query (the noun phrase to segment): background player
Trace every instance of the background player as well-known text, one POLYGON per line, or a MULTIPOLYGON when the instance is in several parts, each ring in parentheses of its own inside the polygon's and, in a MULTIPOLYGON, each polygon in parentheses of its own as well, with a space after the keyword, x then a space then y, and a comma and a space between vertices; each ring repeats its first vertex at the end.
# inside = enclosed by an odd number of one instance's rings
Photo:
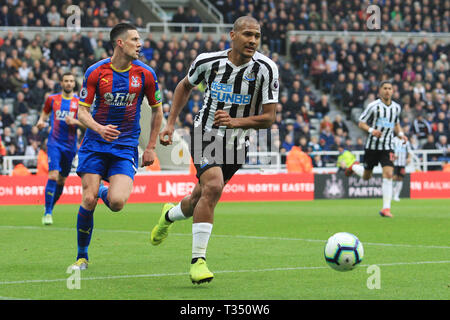
POLYGON ((78 253, 74 268, 84 269, 88 268, 88 249, 93 229, 93 214, 99 196, 112 211, 120 211, 125 204, 132 190, 134 176, 138 166, 138 140, 141 128, 139 123, 142 100, 144 93, 153 109, 149 142, 143 154, 142 165, 147 166, 152 164, 156 157, 155 150, 158 134, 161 126, 162 116, 161 100, 156 76, 153 69, 138 60, 141 44, 141 39, 135 27, 126 23, 120 23, 113 28, 110 33, 110 39, 114 48, 113 56, 98 62, 87 69, 80 95, 79 119, 88 128, 79 151, 79 164, 77 170, 82 179, 82 200, 77 219, 77 231, 78 253), (109 181, 109 188, 99 185, 102 178, 109 181), (93 106, 92 115, 90 111, 91 103, 93 106))
POLYGON ((50 129, 47 145, 49 168, 48 179, 45 190, 45 211, 41 221, 45 225, 51 225, 53 222, 52 216, 54 204, 57 202, 62 193, 66 179, 71 170, 72 162, 75 156, 77 148, 77 127, 83 125, 77 120, 78 104, 79 100, 78 96, 73 93, 76 85, 74 75, 69 72, 62 75, 60 84, 62 88, 62 92, 48 96, 45 102, 43 110, 37 123, 38 130, 44 128, 47 124, 48 120, 51 116, 50 129))
POLYGON ((206 252, 213 225, 214 209, 221 196, 224 186, 242 165, 236 161, 230 163, 224 162, 217 153, 213 159, 204 155, 209 142, 205 143, 204 135, 214 132, 214 141, 220 141, 223 147, 222 152, 224 157, 226 146, 232 145, 236 154, 243 144, 238 141, 220 137, 223 129, 270 128, 275 118, 275 109, 278 98, 278 70, 276 64, 268 58, 256 51, 259 45, 261 37, 260 25, 254 18, 246 16, 237 19, 230 34, 232 44, 230 49, 218 52, 200 54, 192 64, 187 76, 176 87, 172 106, 167 124, 160 134, 160 140, 163 145, 171 144, 175 121, 188 100, 192 89, 203 81, 207 87, 202 108, 196 116, 194 126, 194 135, 199 132, 203 136, 200 143, 195 143, 196 137, 191 137, 191 151, 199 180, 191 195, 186 197, 175 207, 171 204, 166 204, 158 223, 153 229, 151 235, 151 244, 157 245, 168 236, 168 229, 172 222, 193 216, 192 233, 192 255, 190 277, 193 283, 210 282, 214 276, 209 270, 206 264, 206 252), (195 159, 197 150, 203 155, 199 159, 195 159))
POLYGON ((403 180, 405 173, 405 169, 406 165, 410 163, 412 155, 412 150, 409 141, 405 141, 397 137, 394 137, 393 142, 395 158, 394 162, 393 181, 393 201, 400 201, 400 195, 403 185, 403 180))
POLYGON ((379 86, 379 98, 368 105, 359 118, 359 127, 363 130, 369 133, 365 146, 364 159, 364 166, 356 162, 349 167, 346 171, 346 175, 350 175, 354 172, 365 180, 371 179, 373 168, 380 163, 382 167, 382 174, 383 178, 382 185, 383 209, 379 212, 382 217, 392 217, 390 210, 392 196, 393 160, 394 162, 393 144, 394 132, 402 140, 407 141, 407 137, 404 134, 400 125, 400 120, 401 106, 392 100, 393 90, 392 82, 386 81, 382 81, 379 86))

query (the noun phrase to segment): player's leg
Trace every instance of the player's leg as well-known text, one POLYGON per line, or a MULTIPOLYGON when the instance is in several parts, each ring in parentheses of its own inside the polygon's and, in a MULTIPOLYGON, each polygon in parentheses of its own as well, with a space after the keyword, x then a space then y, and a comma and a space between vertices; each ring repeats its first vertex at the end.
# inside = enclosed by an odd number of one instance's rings
POLYGON ((49 169, 48 178, 45 189, 45 194, 44 198, 45 202, 45 208, 44 215, 41 222, 45 225, 51 225, 53 222, 52 216, 54 203, 57 187, 57 183, 61 169, 61 164, 62 155, 61 151, 58 147, 54 146, 48 146, 48 159, 49 169))
POLYGON ((72 163, 75 156, 74 152, 67 151, 62 153, 62 155, 60 163, 60 171, 58 176, 53 205, 54 206, 59 199, 63 192, 64 187, 66 179, 70 172, 72 167, 72 163))
POLYGON ((345 174, 346 176, 350 176, 354 173, 365 180, 369 180, 372 176, 373 167, 377 164, 374 164, 374 156, 372 151, 370 150, 365 150, 364 157, 364 162, 363 164, 356 161, 348 168, 346 169, 345 174))
POLYGON ((57 186, 57 182, 59 175, 59 171, 57 170, 51 170, 48 174, 48 178, 45 189, 45 210, 44 215, 42 219, 42 223, 45 225, 51 225, 53 222, 52 217, 54 202, 57 186))
POLYGON ((400 167, 396 166, 395 168, 394 166, 393 186, 393 200, 398 202, 399 200, 400 202, 400 194, 403 187, 404 167, 400 167))
POLYGON ((381 154, 380 160, 382 167, 382 190, 383 204, 383 208, 380 212, 380 215, 384 217, 392 217, 390 210, 392 198, 393 190, 393 174, 394 170, 393 161, 394 153, 390 151, 383 151, 381 154))
POLYGON ((94 224, 93 214, 98 200, 97 195, 101 177, 99 174, 85 173, 82 176, 82 202, 79 209, 77 219, 77 243, 78 247, 77 256, 77 262, 72 266, 81 269, 86 269, 89 260, 88 251, 92 235, 94 224))
POLYGON ((206 264, 206 255, 208 243, 212 232, 214 216, 214 210, 219 200, 223 190, 224 184, 224 180, 222 168, 218 166, 213 166, 201 174, 199 181, 201 188, 201 195, 193 211, 192 238, 192 256, 190 272, 191 281, 198 284, 204 282, 208 282, 212 280, 214 276, 209 270, 206 264))
MULTIPOLYGON (((109 188, 104 187, 103 190, 107 189, 106 198, 103 194, 102 199, 113 212, 117 212, 123 209, 131 193, 133 186, 133 180, 130 176, 123 174, 116 174, 109 177, 109 188)), ((103 193, 105 191, 99 191, 103 193)))
POLYGON ((173 222, 190 218, 193 214, 193 211, 197 203, 200 198, 201 192, 201 187, 200 183, 197 183, 194 188, 191 194, 182 199, 176 206, 170 203, 164 204, 159 221, 152 230, 150 238, 150 242, 154 245, 159 245, 168 235, 168 233, 173 222))
POLYGON ((392 198, 393 188, 393 183, 392 179, 393 177, 393 167, 391 166, 384 166, 383 169, 382 188, 383 208, 380 212, 380 216, 381 215, 385 217, 392 217, 392 214, 390 212, 392 198))

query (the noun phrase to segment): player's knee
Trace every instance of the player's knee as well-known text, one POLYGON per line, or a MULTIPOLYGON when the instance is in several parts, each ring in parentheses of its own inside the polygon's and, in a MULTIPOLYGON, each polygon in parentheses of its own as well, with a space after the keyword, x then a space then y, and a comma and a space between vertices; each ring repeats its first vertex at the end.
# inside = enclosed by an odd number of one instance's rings
POLYGON ((214 201, 218 201, 220 198, 224 186, 223 182, 217 180, 213 180, 202 187, 202 196, 214 201))
POLYGON ((83 207, 87 210, 92 210, 95 208, 97 201, 97 197, 93 194, 83 194, 83 207))
POLYGON ((122 210, 125 205, 126 201, 122 199, 111 199, 109 203, 109 207, 113 212, 117 212, 122 210))

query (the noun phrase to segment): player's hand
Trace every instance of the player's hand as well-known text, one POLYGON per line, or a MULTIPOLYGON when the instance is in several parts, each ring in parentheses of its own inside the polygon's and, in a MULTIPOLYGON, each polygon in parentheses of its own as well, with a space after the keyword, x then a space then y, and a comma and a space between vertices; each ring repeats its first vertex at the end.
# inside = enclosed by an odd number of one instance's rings
POLYGON ((66 116, 65 119, 66 124, 69 125, 77 125, 77 123, 76 119, 75 119, 72 117, 66 116))
POLYGON ((214 125, 219 126, 225 126, 228 128, 234 128, 234 118, 231 117, 226 111, 222 110, 217 110, 214 117, 214 125))
POLYGON ((117 139, 120 133, 121 132, 115 129, 119 126, 109 124, 105 126, 101 126, 100 131, 98 132, 103 139, 109 142, 111 142, 117 139))
POLYGON ((172 143, 172 139, 174 131, 174 127, 169 125, 166 125, 160 133, 159 135, 160 141, 161 144, 165 146, 173 144, 172 143))
POLYGON ((372 131, 372 135, 378 138, 380 138, 382 134, 383 133, 379 130, 376 129, 372 131))
POLYGON ((47 123, 41 120, 39 120, 36 125, 36 127, 40 130, 47 126, 47 123))
POLYGON ((404 144, 406 144, 408 141, 408 137, 405 135, 404 135, 400 138, 402 139, 404 144))
POLYGON ((154 149, 150 148, 146 149, 145 149, 143 154, 142 157, 142 167, 149 166, 153 164, 156 158, 156 153, 154 149))

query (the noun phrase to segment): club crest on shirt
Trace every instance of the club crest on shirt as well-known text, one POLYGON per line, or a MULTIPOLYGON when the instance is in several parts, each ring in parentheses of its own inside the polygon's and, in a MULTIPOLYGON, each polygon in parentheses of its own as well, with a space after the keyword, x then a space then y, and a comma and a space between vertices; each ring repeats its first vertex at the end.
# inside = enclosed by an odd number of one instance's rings
POLYGON ((256 80, 255 72, 252 71, 250 72, 246 75, 245 74, 244 79, 248 81, 252 81, 256 80))
POLYGON ((139 77, 137 76, 131 76, 131 78, 132 80, 130 85, 135 88, 137 88, 141 86, 141 84, 139 80, 139 77))

